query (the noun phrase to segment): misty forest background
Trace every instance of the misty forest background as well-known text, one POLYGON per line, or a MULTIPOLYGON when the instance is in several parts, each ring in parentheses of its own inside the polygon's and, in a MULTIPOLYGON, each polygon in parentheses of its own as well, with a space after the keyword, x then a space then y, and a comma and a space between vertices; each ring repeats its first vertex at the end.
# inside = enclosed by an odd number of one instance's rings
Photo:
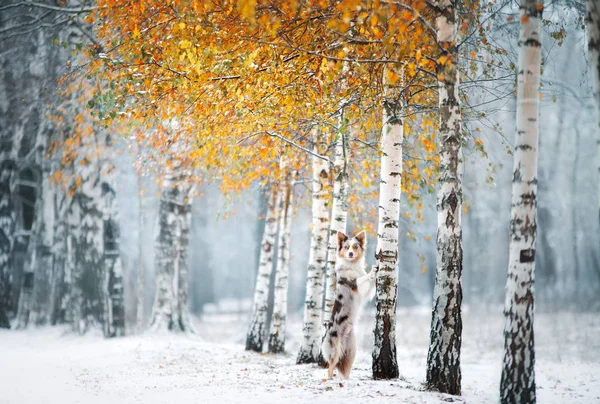
MULTIPOLYGON (((596 119, 585 31, 581 24, 581 7, 557 7, 552 16, 564 29, 567 35, 559 40, 544 36, 539 160, 538 233, 536 261, 536 310, 551 311, 571 307, 580 310, 599 310, 600 264, 598 214, 598 174, 596 162, 596 119)), ((81 37, 81 32, 60 20, 62 14, 35 8, 27 10, 16 7, 2 10, 0 17, 0 127, 2 164, 16 164, 16 174, 9 183, 2 177, 2 198, 10 197, 15 216, 14 244, 9 252, 12 263, 12 282, 11 306, 16 309, 40 212, 36 201, 45 179, 42 173, 51 169, 52 157, 46 158, 47 138, 56 137, 48 116, 48 105, 61 103, 56 94, 57 81, 67 72, 72 49, 60 45, 81 37), (39 28, 30 21, 34 17, 44 22, 39 28)), ((466 89, 471 104, 486 104, 486 118, 477 124, 486 146, 487 159, 477 151, 466 149, 463 185, 467 212, 464 216, 464 303, 471 308, 498 306, 503 302, 506 276, 512 157, 509 153, 515 128, 515 97, 505 89, 514 82, 492 82, 484 88, 466 89), (505 138, 499 135, 492 125, 499 125, 505 138)), ((227 310, 248 311, 253 294, 266 206, 264 190, 254 185, 236 198, 224 196, 217 185, 208 183, 199 187, 193 200, 189 260, 189 303, 192 314, 201 315, 207 304, 234 301, 227 310)), ((123 270, 126 325, 132 331, 136 320, 136 286, 138 270, 143 269, 145 318, 150 315, 156 287, 154 261, 159 201, 157 179, 150 168, 141 172, 134 167, 135 144, 121 136, 113 136, 115 193, 118 204, 119 250, 123 270)), ((430 306, 435 275, 435 195, 424 193, 423 222, 413 220, 414 213, 403 196, 401 206, 399 280, 398 302, 400 306, 430 306)), ((300 313, 304 302, 310 234, 310 189, 305 183, 294 186, 295 199, 302 202, 294 206, 291 240, 290 282, 288 304, 291 313, 300 313)), ((506 23, 489 35, 508 49, 514 50, 518 24, 506 23), (503 37, 507 25, 513 37, 503 37)), ((373 264, 375 238, 370 236, 367 262, 373 264)), ((363 218, 375 224, 377 219, 366 214, 363 218)), ((350 220, 349 230, 356 226, 350 220)))

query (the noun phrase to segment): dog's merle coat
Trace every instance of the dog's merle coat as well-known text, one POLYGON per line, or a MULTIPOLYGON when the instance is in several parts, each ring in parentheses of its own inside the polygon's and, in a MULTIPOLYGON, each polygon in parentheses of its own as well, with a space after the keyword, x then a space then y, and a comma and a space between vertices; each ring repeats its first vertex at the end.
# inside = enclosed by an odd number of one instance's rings
POLYGON ((338 232, 338 257, 336 261, 336 296, 331 315, 331 326, 328 331, 322 347, 323 356, 329 365, 329 378, 333 377, 333 372, 336 367, 344 377, 348 378, 356 353, 356 344, 354 328, 357 322, 360 310, 364 302, 371 298, 374 292, 375 281, 374 272, 367 274, 364 268, 364 253, 366 246, 366 235, 363 230, 350 240, 345 234, 338 232))

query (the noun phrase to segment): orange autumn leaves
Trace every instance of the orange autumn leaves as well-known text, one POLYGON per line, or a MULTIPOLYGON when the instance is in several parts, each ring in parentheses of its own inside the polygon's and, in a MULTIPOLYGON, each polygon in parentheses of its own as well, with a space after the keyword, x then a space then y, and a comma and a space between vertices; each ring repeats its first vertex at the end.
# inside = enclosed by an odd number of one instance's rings
POLYGON ((420 189, 431 189, 436 175, 435 107, 438 98, 434 88, 436 49, 431 30, 432 12, 425 1, 392 2, 347 0, 335 1, 210 1, 190 0, 133 2, 120 0, 99 0, 97 9, 88 19, 95 27, 98 45, 89 49, 86 74, 106 84, 100 90, 112 94, 94 107, 103 109, 102 121, 108 125, 117 120, 121 128, 144 138, 145 155, 158 166, 176 161, 207 177, 220 180, 223 191, 237 193, 256 181, 267 181, 277 177, 279 155, 289 153, 292 165, 302 173, 310 172, 310 155, 268 134, 275 133, 306 149, 312 149, 311 128, 316 127, 323 131, 331 143, 337 131, 342 130, 347 134, 351 181, 350 206, 360 210, 363 203, 376 196, 383 97, 382 78, 384 65, 405 66, 405 77, 401 81, 396 69, 388 69, 389 82, 398 84, 392 98, 404 104, 406 137, 403 190, 418 207, 420 189), (343 115, 341 129, 337 117, 341 111, 343 115))

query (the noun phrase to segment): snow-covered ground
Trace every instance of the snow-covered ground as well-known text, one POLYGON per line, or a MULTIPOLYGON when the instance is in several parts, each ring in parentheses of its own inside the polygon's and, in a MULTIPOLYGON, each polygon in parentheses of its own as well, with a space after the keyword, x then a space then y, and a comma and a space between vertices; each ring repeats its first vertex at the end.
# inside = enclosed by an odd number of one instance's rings
MULTIPOLYGON (((370 399, 380 402, 433 403, 446 402, 497 403, 502 349, 502 309, 484 313, 465 310, 462 359, 463 397, 456 397, 424 391, 423 386, 430 320, 428 310, 401 310, 398 317, 398 356, 401 378, 395 381, 374 381, 370 379, 371 313, 362 318, 361 351, 350 380, 325 380, 326 371, 313 365, 295 365, 301 324, 297 317, 290 320, 288 354, 279 356, 244 352, 242 343, 247 320, 245 315, 207 316, 196 322, 197 336, 144 334, 105 341, 100 335, 74 336, 57 328, 23 331, 0 331, 0 404, 81 403, 145 403, 327 403, 334 402, 363 403, 370 399)), ((536 314, 536 372, 538 403, 600 403, 600 317, 598 313, 566 313, 536 314)))

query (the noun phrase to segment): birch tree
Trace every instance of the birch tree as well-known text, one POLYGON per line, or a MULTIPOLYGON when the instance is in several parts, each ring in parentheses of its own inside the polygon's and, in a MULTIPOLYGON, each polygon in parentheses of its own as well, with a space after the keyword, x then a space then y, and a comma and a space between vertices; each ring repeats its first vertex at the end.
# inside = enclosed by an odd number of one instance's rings
MULTIPOLYGON (((319 362, 322 331, 321 317, 323 305, 324 273, 327 256, 327 249, 329 222, 329 163, 323 159, 312 155, 312 230, 307 275, 306 294, 303 325, 303 339, 297 359, 298 364, 319 362)), ((315 153, 321 156, 326 155, 327 145, 325 137, 320 128, 313 129, 314 149, 315 153)))
MULTIPOLYGON (((137 242, 138 254, 137 283, 136 281, 136 328, 139 333, 144 329, 145 309, 145 277, 143 261, 143 240, 142 236, 144 232, 143 189, 143 179, 141 169, 137 168, 136 170, 138 198, 138 238, 137 242)), ((138 152, 140 148, 138 141, 138 152)))
POLYGON ((158 231, 155 248, 155 262, 157 289, 149 328, 154 331, 164 330, 186 332, 194 332, 189 316, 187 296, 188 292, 188 266, 187 259, 191 218, 191 195, 192 187, 189 183, 190 178, 181 167, 169 168, 163 180, 160 195, 158 222, 158 231))
MULTIPOLYGON (((399 251, 398 231, 399 227, 402 163, 403 124, 400 114, 401 106, 399 99, 394 99, 388 91, 386 79, 387 74, 384 72, 385 91, 389 97, 384 101, 383 110, 383 119, 381 143, 381 159, 378 230, 377 229, 376 265, 373 270, 377 270, 376 281, 376 317, 375 321, 372 370, 374 379, 391 379, 399 377, 399 373, 396 355, 396 343, 395 339, 396 321, 397 286, 399 251)), ((400 79, 402 83, 403 72, 400 79)))
POLYGON ((118 218, 118 205, 116 199, 114 172, 114 167, 107 161, 105 165, 101 187, 101 193, 103 224, 103 258, 104 270, 102 282, 103 314, 103 328, 105 337, 125 336, 125 318, 123 274, 120 252, 120 228, 118 218))
MULTIPOLYGON (((35 281, 33 291, 33 298, 29 322, 35 325, 40 326, 50 324, 51 318, 51 304, 53 279, 55 276, 55 266, 53 242, 55 235, 55 225, 57 217, 55 204, 56 192, 50 181, 50 172, 49 162, 42 163, 42 177, 39 185, 41 190, 41 195, 38 199, 40 206, 37 212, 38 219, 36 221, 39 228, 37 236, 37 243, 35 261, 35 281)), ((44 147, 42 151, 47 150, 44 147)))
POLYGON ((292 175, 292 171, 289 165, 289 160, 286 155, 281 158, 280 170, 282 174, 279 201, 279 227, 278 250, 276 273, 274 288, 274 303, 268 343, 268 351, 272 353, 281 353, 285 351, 285 339, 287 308, 288 282, 290 247, 291 216, 293 192, 292 175))
POLYGON ((265 225, 263 233, 260 252, 259 263, 253 302, 253 309, 249 327, 246 338, 246 350, 252 350, 256 352, 262 352, 267 316, 270 277, 273 270, 273 254, 275 250, 275 239, 277 232, 278 210, 280 196, 276 187, 273 183, 268 191, 267 211, 265 219, 265 225))
MULTIPOLYGON (((599 175, 600 173, 600 4, 594 0, 587 0, 587 26, 588 42, 589 58, 592 69, 594 88, 594 95, 596 100, 597 114, 597 124, 599 127, 597 130, 597 165, 599 175)), ((600 202, 600 177, 599 179, 598 187, 599 195, 599 204, 600 202)), ((600 221, 600 207, 599 205, 598 216, 600 221)))
POLYGON ((342 128, 343 118, 341 111, 338 120, 338 126, 334 141, 333 162, 332 172, 333 182, 333 199, 331 211, 327 249, 327 260, 325 278, 325 301, 323 311, 323 338, 330 326, 332 309, 335 298, 336 277, 335 276, 335 266, 337 254, 337 232, 347 233, 348 191, 348 163, 346 149, 346 144, 347 140, 344 129, 342 128))
POLYGON ((440 161, 440 175, 437 193, 437 212, 438 224, 436 244, 437 248, 436 270, 430 340, 427 363, 427 375, 426 382, 429 387, 450 394, 460 395, 461 386, 460 354, 462 326, 461 314, 462 292, 461 282, 462 266, 462 236, 461 217, 462 213, 461 130, 461 115, 459 93, 458 51, 456 42, 459 23, 455 7, 450 0, 443 0, 435 3, 437 40, 441 54, 437 62, 436 74, 438 78, 440 143, 439 149, 440 161))
POLYGON ((70 189, 70 208, 68 212, 67 264, 68 290, 67 320, 72 326, 74 332, 81 334, 85 333, 90 327, 101 321, 103 304, 100 292, 100 288, 103 270, 103 227, 98 173, 99 169, 92 161, 88 152, 91 148, 92 139, 85 139, 81 161, 74 165, 74 175, 80 180, 80 185, 70 189))
POLYGON ((509 262, 504 313, 505 317, 504 338, 504 354, 500 390, 500 402, 505 403, 535 403, 536 397, 534 365, 535 361, 533 319, 534 313, 534 280, 536 229, 537 157, 539 125, 539 94, 541 59, 541 21, 543 6, 538 0, 522 0, 520 6, 521 24, 520 28, 517 85, 516 135, 514 153, 511 218, 509 236, 509 262))
POLYGON ((4 161, 0 161, 0 328, 10 328, 9 315, 11 311, 12 301, 11 289, 12 275, 11 259, 15 221, 12 197, 12 178, 14 174, 14 164, 9 160, 4 161))

